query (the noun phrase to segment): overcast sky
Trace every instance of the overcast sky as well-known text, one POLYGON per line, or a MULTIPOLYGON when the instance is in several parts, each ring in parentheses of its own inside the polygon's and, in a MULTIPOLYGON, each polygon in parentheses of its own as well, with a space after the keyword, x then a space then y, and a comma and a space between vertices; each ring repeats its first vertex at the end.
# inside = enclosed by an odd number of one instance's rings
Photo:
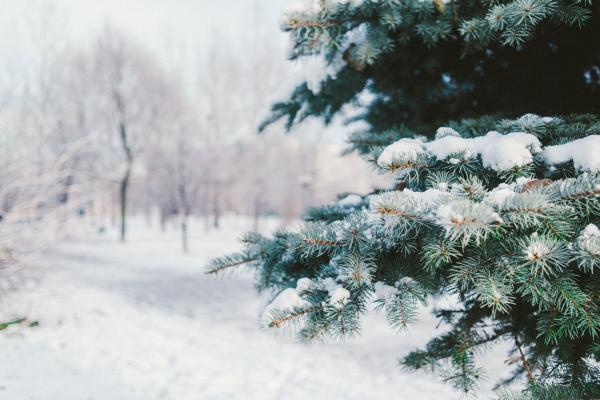
POLYGON ((278 22, 284 0, 100 0, 54 0, 56 4, 65 9, 71 16, 73 27, 82 31, 102 24, 106 19, 149 42, 159 42, 167 35, 173 35, 179 40, 191 45, 203 41, 214 28, 233 36, 242 35, 249 25, 247 19, 255 13, 260 13, 260 21, 270 27, 274 33, 278 35, 278 22))
MULTIPOLYGON (((175 57, 183 73, 196 70, 198 58, 215 38, 215 31, 230 38, 232 44, 249 42, 242 40, 249 30, 259 26, 268 32, 267 38, 279 53, 274 60, 280 60, 289 71, 281 86, 287 91, 291 82, 298 82, 300 65, 285 62, 288 43, 287 35, 280 31, 281 13, 286 6, 299 0, 0 0, 0 84, 13 85, 27 71, 32 71, 41 58, 40 51, 40 41, 51 42, 85 42, 93 39, 107 23, 127 32, 164 60, 175 57)), ((341 142, 347 127, 323 135, 335 142, 341 142)), ((240 63, 244 58, 248 49, 240 49, 240 63)))
POLYGON ((162 31, 171 29, 189 37, 201 34, 208 28, 215 26, 234 33, 241 33, 239 28, 249 16, 249 10, 261 8, 265 23, 272 25, 276 31, 282 7, 288 0, 0 0, 3 23, 14 22, 16 18, 29 16, 35 18, 40 9, 53 7, 68 15, 68 28, 74 28, 79 33, 85 33, 101 25, 108 20, 132 32, 145 37, 158 37, 162 31))
POLYGON ((272 33, 272 39, 280 43, 285 42, 285 35, 279 31, 279 21, 283 6, 288 0, 0 0, 1 9, 0 18, 0 56, 4 57, 5 62, 27 51, 28 46, 39 39, 41 21, 50 13, 54 22, 59 21, 56 34, 64 35, 76 40, 85 40, 96 34, 107 22, 129 32, 149 48, 160 51, 174 43, 179 47, 188 49, 201 47, 211 36, 215 30, 230 36, 234 41, 256 22, 272 33))

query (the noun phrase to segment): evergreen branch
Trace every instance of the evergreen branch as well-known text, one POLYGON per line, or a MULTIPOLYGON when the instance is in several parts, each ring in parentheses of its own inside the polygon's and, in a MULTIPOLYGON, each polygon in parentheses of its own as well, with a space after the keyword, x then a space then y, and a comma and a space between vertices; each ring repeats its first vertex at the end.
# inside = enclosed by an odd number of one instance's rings
POLYGON ((595 189, 597 190, 584 191, 576 193, 564 195, 565 196, 561 196, 561 200, 566 201, 577 200, 582 198, 591 197, 596 197, 600 196, 600 189, 595 189))
POLYGON ((340 242, 335 240, 328 240, 313 238, 303 238, 302 241, 307 244, 317 246, 336 246, 340 245, 340 242))
POLYGON ((297 18, 294 18, 286 20, 286 28, 290 29, 311 28, 318 28, 325 29, 329 28, 333 26, 339 25, 340 22, 335 20, 325 21, 314 20, 297 18))
POLYGON ((239 253, 231 255, 217 258, 209 262, 209 266, 205 273, 208 274, 218 274, 255 261, 257 261, 261 258, 257 256, 251 256, 239 253))
POLYGON ((324 322, 305 327, 300 333, 300 337, 304 340, 308 342, 313 341, 317 339, 323 339, 326 334, 330 328, 330 321, 324 321, 324 322))
MULTIPOLYGON (((303 308, 298 307, 290 311, 285 312, 281 312, 281 315, 277 316, 267 324, 269 328, 278 328, 287 323, 303 317, 311 313, 322 310, 324 308, 320 305, 303 308)), ((275 312, 276 315, 279 314, 275 312)))
POLYGON ((383 206, 379 206, 378 208, 377 206, 377 212, 382 215, 388 215, 397 216, 413 220, 418 220, 419 218, 418 216, 414 215, 412 215, 404 211, 398 210, 388 207, 383 206))
POLYGON ((394 161, 387 165, 386 165, 385 169, 390 172, 394 172, 404 170, 414 170, 424 168, 428 166, 428 164, 423 162, 411 161, 394 161))
POLYGON ((516 334, 512 337, 514 337, 514 341, 515 345, 518 350, 523 367, 526 370, 528 379, 530 383, 531 384, 535 384, 535 379, 529 364, 522 349, 522 347, 517 335, 516 334))

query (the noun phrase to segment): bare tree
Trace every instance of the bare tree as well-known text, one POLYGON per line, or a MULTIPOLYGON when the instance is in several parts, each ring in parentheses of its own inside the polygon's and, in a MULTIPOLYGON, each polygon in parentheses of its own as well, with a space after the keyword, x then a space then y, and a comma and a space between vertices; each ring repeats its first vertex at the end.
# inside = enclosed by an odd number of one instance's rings
POLYGON ((63 17, 57 9, 47 4, 42 4, 27 15, 31 20, 31 41, 22 44, 30 50, 21 55, 24 67, 11 83, 10 93, 0 86, 0 191, 0 266, 18 262, 21 256, 42 248, 49 243, 70 214, 85 202, 87 188, 74 186, 72 178, 76 169, 75 161, 81 153, 85 139, 72 129, 68 99, 69 87, 64 78, 69 68, 69 63, 64 63, 64 56, 71 52, 60 28, 63 23, 63 17))
POLYGON ((190 113, 181 90, 177 90, 178 86, 173 82, 169 90, 165 95, 165 106, 162 111, 160 120, 157 122, 160 129, 168 130, 169 134, 160 136, 149 144, 146 153, 146 162, 150 175, 148 184, 152 185, 157 189, 153 191, 157 197, 161 211, 161 224, 163 228, 169 215, 178 214, 180 223, 182 249, 184 253, 189 253, 189 218, 195 209, 203 181, 201 174, 202 170, 197 168, 198 161, 205 157, 200 139, 196 134, 198 130, 196 121, 190 113))
POLYGON ((157 104, 160 100, 161 90, 163 89, 162 72, 156 60, 136 44, 122 34, 107 26, 104 33, 97 43, 96 52, 97 73, 100 78, 101 85, 100 90, 104 93, 105 115, 109 130, 113 129, 121 156, 122 170, 118 184, 120 239, 125 242, 127 229, 128 195, 135 159, 143 144, 144 137, 157 133, 154 126, 154 119, 158 112, 157 104))

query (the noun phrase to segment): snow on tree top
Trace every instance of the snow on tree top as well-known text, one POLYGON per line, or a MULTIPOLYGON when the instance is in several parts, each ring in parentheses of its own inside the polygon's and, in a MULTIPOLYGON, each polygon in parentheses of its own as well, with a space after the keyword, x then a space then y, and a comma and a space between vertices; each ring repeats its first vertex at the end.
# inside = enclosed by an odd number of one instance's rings
POLYGON ((463 138, 442 130, 442 137, 429 142, 424 142, 418 139, 402 139, 386 147, 377 160, 378 165, 388 169, 398 164, 414 161, 421 155, 433 156, 440 160, 444 160, 455 154, 462 154, 467 158, 480 155, 484 166, 499 171, 505 171, 517 166, 521 166, 533 162, 533 154, 541 151, 541 142, 532 134, 521 132, 514 132, 504 135, 492 130, 487 135, 473 138, 463 138))
POLYGON ((410 165, 422 157, 434 157, 438 160, 447 160, 451 162, 460 162, 454 155, 459 155, 464 158, 469 158, 480 156, 484 167, 500 172, 532 163, 535 155, 539 154, 548 164, 556 164, 573 161, 575 168, 581 171, 599 172, 600 166, 600 135, 593 135, 564 144, 542 148, 541 142, 532 134, 521 132, 514 132, 506 134, 501 134, 495 131, 490 131, 484 136, 472 138, 464 138, 456 135, 454 129, 443 127, 437 130, 436 139, 428 142, 421 139, 403 138, 386 147, 380 155, 376 163, 383 168, 393 170, 405 165, 410 165))

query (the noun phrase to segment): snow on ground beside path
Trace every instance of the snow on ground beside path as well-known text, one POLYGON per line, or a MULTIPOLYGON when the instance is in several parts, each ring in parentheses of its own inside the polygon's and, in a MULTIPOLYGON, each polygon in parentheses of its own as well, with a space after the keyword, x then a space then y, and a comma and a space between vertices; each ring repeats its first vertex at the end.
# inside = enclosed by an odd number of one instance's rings
MULTIPOLYGON (((114 400, 281 399, 457 399, 461 396, 434 376, 404 373, 397 365, 398 358, 431 337, 434 323, 425 313, 421 322, 407 333, 395 333, 388 329, 383 316, 371 314, 366 317, 363 336, 343 343, 302 345, 291 335, 274 335, 260 328, 259 317, 265 300, 255 293, 249 274, 217 279, 205 276, 202 271, 205 259, 237 249, 236 237, 250 225, 229 221, 227 229, 205 235, 198 226, 191 241, 192 255, 180 255, 177 231, 160 233, 156 227, 148 227, 141 221, 134 221, 128 243, 122 244, 113 239, 113 231, 101 236, 93 235, 86 241, 63 243, 48 251, 21 274, 20 290, 3 295, 0 307, 3 321, 9 316, 24 315, 40 322, 39 328, 13 327, 1 332, 4 362, 0 364, 0 399, 19 400, 114 400)), ((485 366, 498 369, 506 355, 502 351, 489 356, 485 366)), ((495 379, 489 379, 484 386, 489 388, 495 379)), ((481 395, 490 398, 487 388, 481 395)))

